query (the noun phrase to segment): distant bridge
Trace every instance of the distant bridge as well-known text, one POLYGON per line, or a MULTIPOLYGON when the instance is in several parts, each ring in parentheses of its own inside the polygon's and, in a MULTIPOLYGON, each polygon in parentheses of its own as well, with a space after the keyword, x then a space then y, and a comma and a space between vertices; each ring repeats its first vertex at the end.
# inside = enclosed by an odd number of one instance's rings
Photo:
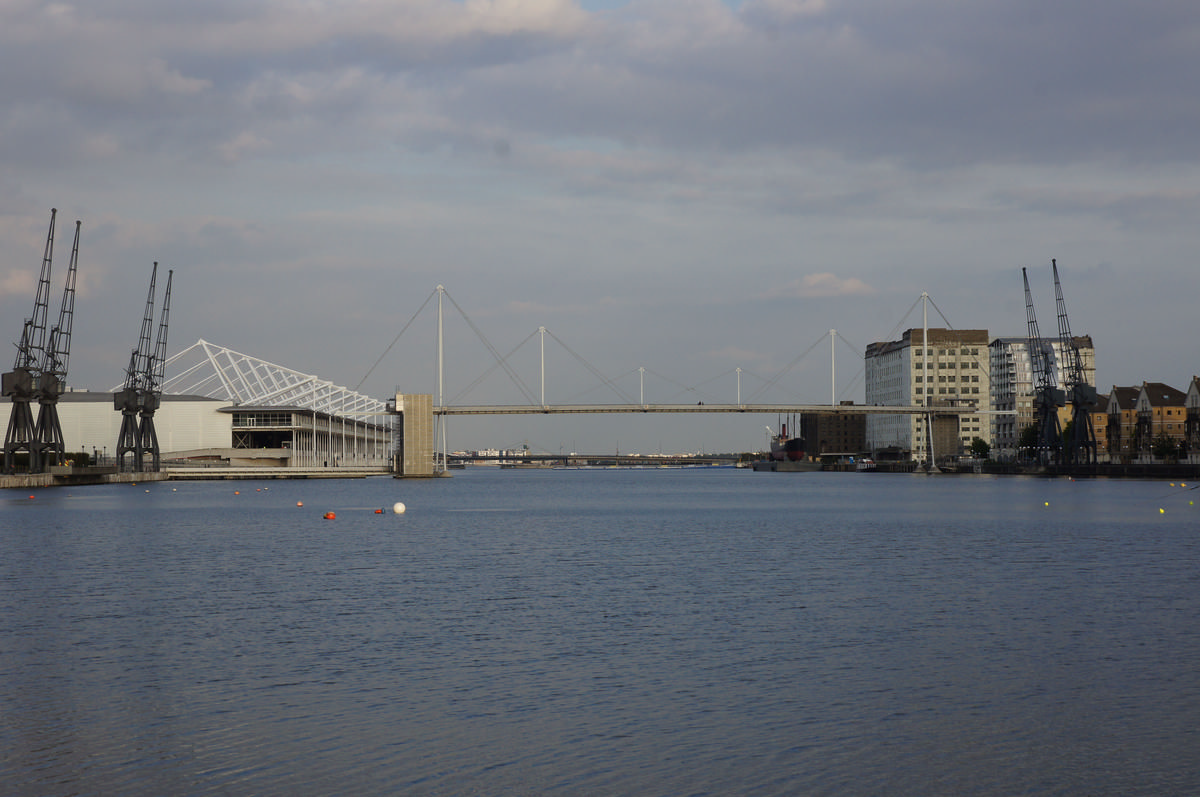
POLYGON ((898 406, 843 404, 831 405, 815 404, 722 404, 699 403, 695 404, 613 404, 591 405, 475 405, 433 406, 432 413, 439 416, 495 415, 666 413, 740 413, 763 414, 876 414, 883 415, 935 413, 960 415, 989 414, 969 406, 898 406))
MULTIPOLYGON (((581 414, 720 413, 872 415, 969 415, 992 414, 972 406, 901 406, 838 404, 723 404, 698 402, 694 404, 627 404, 564 405, 536 404, 512 405, 470 405, 442 406, 434 405, 430 394, 398 394, 387 411, 400 416, 401 442, 397 473, 408 476, 433 476, 444 470, 451 459, 445 451, 444 438, 435 428, 434 419, 452 416, 581 414)), ((507 462, 600 464, 636 464, 651 466, 668 463, 644 457, 565 455, 535 455, 522 452, 494 457, 507 462)), ((455 461, 486 459, 488 457, 454 457, 455 461)))
MULTIPOLYGON (((545 327, 540 327, 508 355, 502 357, 439 284, 363 378, 364 382, 432 299, 437 298, 437 355, 436 388, 431 394, 398 394, 386 411, 400 416, 398 472, 404 475, 421 476, 437 474, 439 458, 441 470, 445 469, 447 458, 444 418, 452 416, 591 414, 700 414, 723 413, 758 414, 887 415, 972 416, 997 414, 988 410, 981 411, 968 400, 961 399, 932 405, 866 405, 835 402, 836 372, 832 355, 830 367, 831 404, 767 403, 742 403, 741 368, 732 369, 737 377, 737 401, 733 403, 645 403, 644 387, 645 368, 639 368, 639 395, 636 403, 610 379, 568 347, 545 327), (443 299, 448 299, 461 314, 525 398, 528 403, 500 405, 461 405, 447 402, 444 393, 443 299), (546 401, 546 380, 545 339, 547 335, 556 340, 578 361, 626 401, 612 404, 553 404, 546 401), (536 336, 540 343, 539 391, 530 390, 508 361, 510 356, 536 336)), ((768 388, 817 345, 815 343, 778 376, 766 382, 768 388)), ((829 335, 832 354, 839 335, 831 329, 829 335)), ((923 294, 918 301, 928 303, 928 294, 923 294)))
POLYGON ((650 469, 657 468, 706 467, 717 465, 733 465, 736 461, 736 455, 727 454, 697 455, 632 455, 610 454, 535 454, 523 451, 516 451, 503 454, 488 455, 480 454, 447 454, 447 463, 496 463, 502 466, 520 466, 527 465, 540 466, 587 467, 638 467, 650 469))

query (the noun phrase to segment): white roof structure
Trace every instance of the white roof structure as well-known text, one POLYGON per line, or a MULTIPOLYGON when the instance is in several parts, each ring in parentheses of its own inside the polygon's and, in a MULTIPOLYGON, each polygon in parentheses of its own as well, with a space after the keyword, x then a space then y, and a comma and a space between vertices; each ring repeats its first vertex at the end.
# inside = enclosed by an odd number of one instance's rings
POLYGON ((348 418, 388 414, 385 403, 334 384, 314 375, 306 374, 200 340, 193 345, 167 359, 164 365, 167 376, 162 387, 163 393, 196 395, 230 401, 239 406, 256 407, 295 407, 348 418))

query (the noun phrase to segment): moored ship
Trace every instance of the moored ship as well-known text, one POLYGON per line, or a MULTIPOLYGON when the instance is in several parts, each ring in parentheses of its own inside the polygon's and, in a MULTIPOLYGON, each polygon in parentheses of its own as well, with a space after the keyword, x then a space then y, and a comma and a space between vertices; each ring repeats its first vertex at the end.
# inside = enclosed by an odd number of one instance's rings
POLYGON ((806 443, 803 438, 789 436, 787 424, 782 424, 778 434, 772 434, 770 441, 770 449, 769 459, 755 462, 752 466, 755 471, 774 471, 779 472, 820 470, 821 466, 819 462, 810 461, 806 455, 806 443))
POLYGON ((780 426, 780 434, 772 436, 770 442, 771 447, 770 460, 775 461, 783 461, 796 462, 805 460, 806 444, 803 438, 788 436, 788 427, 786 423, 780 426))

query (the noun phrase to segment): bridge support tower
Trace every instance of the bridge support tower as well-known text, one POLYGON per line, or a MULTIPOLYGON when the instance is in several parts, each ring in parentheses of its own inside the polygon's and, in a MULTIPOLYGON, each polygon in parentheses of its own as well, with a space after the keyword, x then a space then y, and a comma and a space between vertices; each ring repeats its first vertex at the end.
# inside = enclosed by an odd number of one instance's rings
POLYGON ((395 413, 399 416, 398 449, 394 455, 394 473, 397 478, 407 478, 430 477, 444 475, 435 470, 433 402, 431 394, 397 394, 395 400, 395 413))

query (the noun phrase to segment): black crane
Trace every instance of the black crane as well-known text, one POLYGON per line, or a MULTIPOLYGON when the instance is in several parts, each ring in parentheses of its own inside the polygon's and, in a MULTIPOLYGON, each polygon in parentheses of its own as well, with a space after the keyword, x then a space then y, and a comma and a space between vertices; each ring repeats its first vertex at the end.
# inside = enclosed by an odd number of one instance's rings
POLYGON ((151 456, 151 472, 157 472, 160 468, 161 460, 159 444, 154 424, 154 415, 161 403, 161 391, 164 375, 171 290, 174 271, 169 271, 163 301, 155 348, 146 361, 139 398, 139 440, 142 451, 151 456))
POLYGON ((1027 311, 1028 347, 1033 375, 1034 403, 1034 423, 1037 431, 1035 448, 1038 461, 1045 465, 1055 465, 1061 463, 1062 439, 1057 409, 1065 404, 1063 391, 1056 386, 1053 369, 1053 349, 1051 343, 1042 339, 1039 332, 1026 270, 1022 268, 1027 311))
POLYGON ((1098 404, 1097 390, 1085 380, 1081 352, 1071 332, 1056 262, 1052 259, 1061 353, 1065 363, 1064 384, 1067 402, 1071 407, 1071 419, 1070 428, 1063 441, 1065 463, 1068 467, 1089 466, 1096 464, 1096 450, 1097 446, 1091 412, 1098 404))
POLYGON ((56 211, 52 207, 50 221, 33 314, 25 320, 13 370, 2 375, 2 393, 11 400, 10 417, 5 439, 3 471, 9 474, 14 473, 16 453, 23 450, 29 454, 29 473, 40 472, 36 428, 30 405, 37 397, 46 333, 56 211))
POLYGON ((142 404, 143 387, 146 380, 147 363, 152 355, 150 350, 157 267, 157 261, 153 267, 143 320, 137 347, 132 351, 129 365, 126 370, 126 378, 123 389, 114 394, 114 409, 122 413, 122 421, 116 448, 117 463, 119 472, 142 472, 144 467, 144 453, 138 420, 142 404), (127 455, 132 455, 131 461, 127 462, 127 455))
POLYGON ((50 331, 40 368, 40 376, 36 392, 40 407, 35 432, 35 445, 38 463, 42 469, 63 464, 65 459, 65 442, 57 409, 58 397, 65 391, 71 340, 81 227, 81 221, 77 220, 74 240, 58 322, 50 331))

